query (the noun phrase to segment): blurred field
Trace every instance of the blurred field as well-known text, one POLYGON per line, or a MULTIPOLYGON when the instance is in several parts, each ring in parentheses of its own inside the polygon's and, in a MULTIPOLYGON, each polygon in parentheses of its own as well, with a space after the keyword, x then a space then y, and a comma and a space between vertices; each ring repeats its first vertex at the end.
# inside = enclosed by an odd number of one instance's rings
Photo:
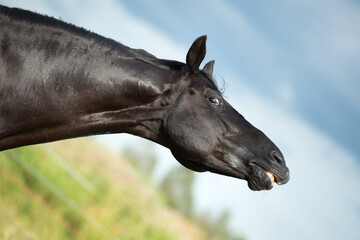
POLYGON ((83 138, 21 148, 0 152, 0 239, 4 240, 15 239, 78 239, 82 240, 105 239, 207 239, 206 230, 196 223, 168 206, 157 191, 146 183, 140 175, 129 163, 107 148, 94 143, 89 139, 83 138))

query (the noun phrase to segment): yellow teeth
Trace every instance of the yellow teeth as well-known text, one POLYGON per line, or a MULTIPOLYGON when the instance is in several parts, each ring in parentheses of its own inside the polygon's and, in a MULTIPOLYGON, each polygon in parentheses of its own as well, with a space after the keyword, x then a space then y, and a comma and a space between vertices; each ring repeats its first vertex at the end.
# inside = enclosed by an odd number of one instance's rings
POLYGON ((275 182, 275 178, 273 174, 269 172, 266 172, 266 173, 271 180, 273 184, 275 182))

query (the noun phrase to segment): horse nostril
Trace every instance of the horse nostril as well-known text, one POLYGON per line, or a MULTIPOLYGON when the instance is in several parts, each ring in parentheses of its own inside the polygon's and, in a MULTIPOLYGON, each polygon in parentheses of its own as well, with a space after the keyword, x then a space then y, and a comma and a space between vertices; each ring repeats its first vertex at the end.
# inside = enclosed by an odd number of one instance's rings
POLYGON ((281 154, 280 154, 276 151, 275 150, 271 152, 272 158, 280 164, 284 164, 285 162, 281 154))

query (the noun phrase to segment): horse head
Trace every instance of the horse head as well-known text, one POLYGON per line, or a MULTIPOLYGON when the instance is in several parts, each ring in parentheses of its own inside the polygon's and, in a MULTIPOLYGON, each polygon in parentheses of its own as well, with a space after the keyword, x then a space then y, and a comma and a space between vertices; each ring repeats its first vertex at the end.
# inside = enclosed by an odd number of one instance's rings
POLYGON ((278 184, 285 184, 289 179, 289 172, 282 154, 278 147, 262 132, 253 126, 226 101, 212 79, 214 61, 209 62, 201 71, 199 67, 206 54, 206 35, 195 40, 187 54, 185 72, 181 81, 183 85, 163 122, 161 130, 166 138, 167 146, 171 151, 174 157, 183 165, 192 170, 202 172, 206 171, 247 180, 249 188, 253 190, 264 190, 271 189, 274 181, 278 184))

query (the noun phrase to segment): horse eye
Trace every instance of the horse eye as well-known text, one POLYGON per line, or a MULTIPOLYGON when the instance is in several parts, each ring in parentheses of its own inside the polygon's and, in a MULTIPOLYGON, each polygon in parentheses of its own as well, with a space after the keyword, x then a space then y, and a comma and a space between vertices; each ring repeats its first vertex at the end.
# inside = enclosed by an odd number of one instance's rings
POLYGON ((213 97, 209 97, 208 99, 212 104, 219 105, 220 104, 220 100, 217 98, 213 97))

